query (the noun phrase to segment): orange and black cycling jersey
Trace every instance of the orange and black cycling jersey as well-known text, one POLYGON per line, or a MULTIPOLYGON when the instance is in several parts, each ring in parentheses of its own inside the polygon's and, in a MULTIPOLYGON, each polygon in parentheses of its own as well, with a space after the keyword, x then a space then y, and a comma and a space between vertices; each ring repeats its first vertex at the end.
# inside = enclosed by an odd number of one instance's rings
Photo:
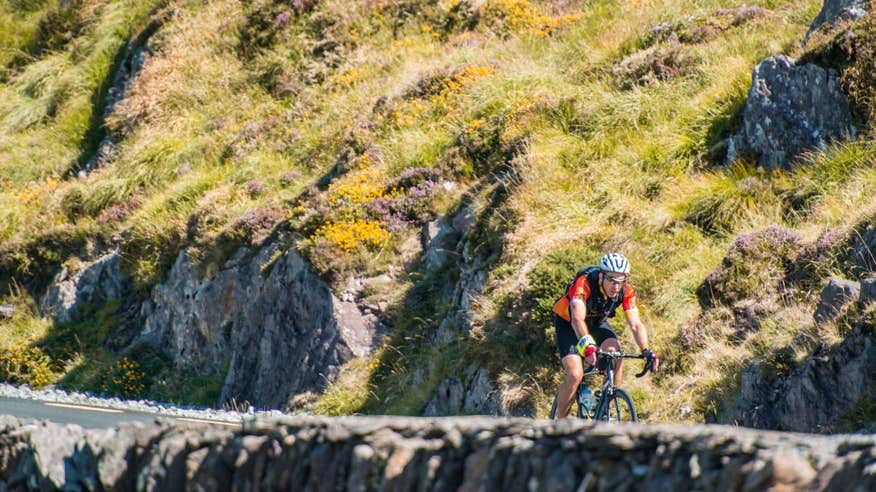
POLYGON ((559 298, 555 304, 553 310, 557 315, 567 321, 571 321, 570 302, 577 297, 585 302, 587 312, 586 319, 588 325, 595 322, 600 322, 608 318, 614 317, 617 307, 622 307, 625 313, 636 310, 636 298, 634 288, 629 284, 624 284, 622 293, 614 298, 608 298, 599 283, 599 269, 594 269, 587 271, 583 269, 569 285, 564 295, 559 298))

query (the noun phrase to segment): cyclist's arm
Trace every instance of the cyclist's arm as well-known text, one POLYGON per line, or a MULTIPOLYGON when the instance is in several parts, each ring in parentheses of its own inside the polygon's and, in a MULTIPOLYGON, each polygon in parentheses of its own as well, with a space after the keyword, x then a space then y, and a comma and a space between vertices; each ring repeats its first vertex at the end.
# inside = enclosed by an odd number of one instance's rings
POLYGON ((571 325, 578 339, 579 339, 589 334, 586 322, 586 303, 581 299, 576 297, 571 299, 570 306, 571 325))
POLYGON ((640 349, 644 350, 649 348, 647 330, 642 322, 638 312, 635 291, 631 285, 627 284, 624 288, 624 295, 622 305, 625 315, 627 323, 633 333, 636 342, 640 349))
POLYGON ((643 350, 649 348, 647 330, 640 318, 637 309, 633 309, 629 311, 625 311, 626 321, 633 334, 635 340, 640 349, 643 350))

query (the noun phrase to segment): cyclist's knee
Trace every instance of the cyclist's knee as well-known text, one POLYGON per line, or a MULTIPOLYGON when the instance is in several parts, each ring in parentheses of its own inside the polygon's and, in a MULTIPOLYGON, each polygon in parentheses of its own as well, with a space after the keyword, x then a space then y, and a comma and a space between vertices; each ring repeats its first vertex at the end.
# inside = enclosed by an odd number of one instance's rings
POLYGON ((565 377, 566 381, 572 383, 576 385, 580 382, 583 377, 583 371, 584 373, 583 365, 580 361, 580 358, 576 360, 564 361, 565 377))
POLYGON ((621 349, 619 341, 617 338, 606 338, 600 346, 600 350, 605 351, 620 351, 621 349))
POLYGON ((583 376, 583 367, 574 367, 572 368, 566 368, 565 375, 566 380, 576 385, 582 380, 583 376))

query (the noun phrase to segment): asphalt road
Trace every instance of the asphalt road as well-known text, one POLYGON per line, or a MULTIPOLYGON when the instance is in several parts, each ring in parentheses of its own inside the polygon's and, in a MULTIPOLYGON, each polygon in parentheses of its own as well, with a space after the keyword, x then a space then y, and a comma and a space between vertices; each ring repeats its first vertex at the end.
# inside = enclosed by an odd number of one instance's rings
POLYGON ((239 424, 217 421, 161 415, 153 413, 137 412, 117 409, 30 400, 9 398, 0 398, 0 414, 29 419, 48 420, 56 423, 69 424, 77 424, 85 428, 101 429, 114 427, 123 422, 139 421, 151 422, 159 418, 171 419, 180 421, 212 423, 239 428, 239 424))

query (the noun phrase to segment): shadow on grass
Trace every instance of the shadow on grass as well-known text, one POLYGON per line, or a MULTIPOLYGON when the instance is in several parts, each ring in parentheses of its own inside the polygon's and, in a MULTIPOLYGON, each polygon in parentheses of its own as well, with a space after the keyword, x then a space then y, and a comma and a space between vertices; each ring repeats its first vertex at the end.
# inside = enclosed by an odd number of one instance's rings
POLYGON ((164 17, 158 17, 150 21, 144 29, 133 39, 121 45, 113 57, 113 62, 106 76, 91 96, 91 105, 92 109, 87 129, 80 145, 80 153, 74 164, 65 175, 65 180, 74 177, 81 171, 90 172, 95 165, 94 161, 105 142, 112 146, 105 124, 106 119, 115 104, 123 98, 126 84, 135 76, 138 69, 136 61, 151 36, 156 33, 164 21, 164 17))
MULTIPOLYGON (((557 366, 551 343, 546 338, 544 329, 523 318, 508 320, 507 312, 521 313, 520 299, 512 296, 503 299, 495 317, 487 321, 483 328, 468 329, 461 297, 483 295, 482 288, 460 277, 464 275, 488 274, 496 268, 503 251, 503 236, 514 228, 515 220, 504 206, 515 183, 514 171, 511 165, 503 165, 495 173, 489 183, 473 190, 471 196, 481 196, 485 203, 471 230, 457 241, 453 256, 438 271, 412 274, 414 281, 400 302, 388 311, 389 317, 395 321, 391 338, 378 367, 367 384, 372 390, 360 410, 365 413, 381 413, 421 415, 443 380, 452 378, 465 383, 468 367, 484 367, 494 382, 499 374, 510 372, 530 381, 532 374, 544 374, 546 368, 557 366)), ((463 203, 458 213, 470 204, 463 203)))

